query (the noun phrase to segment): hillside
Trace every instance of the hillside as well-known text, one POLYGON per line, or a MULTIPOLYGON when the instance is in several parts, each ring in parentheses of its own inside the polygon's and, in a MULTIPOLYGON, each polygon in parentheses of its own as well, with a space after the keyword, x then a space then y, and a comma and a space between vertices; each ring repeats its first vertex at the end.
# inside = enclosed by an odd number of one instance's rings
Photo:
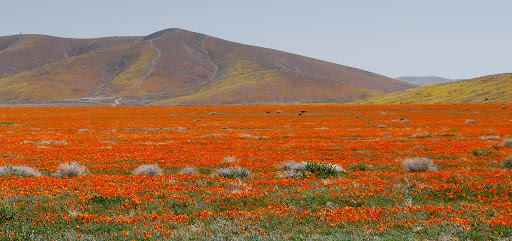
POLYGON ((309 102, 347 102, 408 89, 416 86, 366 71, 275 50, 235 43, 209 36, 180 29, 168 29, 143 37, 116 37, 92 39, 74 39, 37 35, 21 35, 0 37, 0 102, 5 104, 28 103, 114 103, 136 105, 152 104, 157 105, 254 104, 266 103, 309 102))
POLYGON ((434 76, 426 76, 422 77, 418 76, 402 76, 404 77, 399 77, 395 79, 399 80, 413 84, 419 86, 423 86, 436 84, 440 84, 453 82, 458 81, 454 79, 450 79, 434 76))
POLYGON ((358 101, 359 104, 424 104, 447 103, 508 103, 512 102, 512 74, 500 74, 459 81, 450 83, 426 86, 378 97, 371 98, 366 100, 358 101))

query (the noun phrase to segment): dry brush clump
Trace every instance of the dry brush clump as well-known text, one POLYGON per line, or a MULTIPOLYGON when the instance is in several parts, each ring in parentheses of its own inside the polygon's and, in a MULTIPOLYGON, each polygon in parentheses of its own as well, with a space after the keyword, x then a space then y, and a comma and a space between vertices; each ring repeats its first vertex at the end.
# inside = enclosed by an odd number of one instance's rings
POLYGON ((402 161, 402 167, 408 172, 426 172, 426 171, 430 172, 437 171, 437 166, 433 163, 431 159, 427 158, 424 158, 417 157, 413 158, 408 158, 402 161))
POLYGON ((311 175, 315 175, 321 178, 326 178, 332 176, 336 176, 340 173, 345 172, 344 168, 336 164, 323 163, 301 162, 299 163, 292 160, 287 162, 282 163, 279 165, 278 170, 285 171, 280 174, 280 178, 297 178, 306 176, 306 173, 311 175))
POLYGON ((307 162, 296 162, 292 160, 289 160, 291 161, 281 163, 278 168, 278 170, 285 171, 280 174, 281 179, 282 178, 298 178, 304 176, 305 168, 307 164, 307 162))
POLYGON ((506 147, 512 147, 512 139, 505 139, 503 142, 503 146, 506 147))
POLYGON ((245 168, 239 167, 227 167, 229 168, 225 168, 217 169, 216 171, 217 175, 225 178, 236 179, 246 178, 250 176, 251 172, 251 171, 245 168))
POLYGON ((512 169, 512 155, 509 156, 509 157, 503 160, 502 165, 503 167, 508 169, 512 169))
POLYGON ((186 167, 182 169, 177 173, 180 174, 184 174, 189 175, 196 174, 200 173, 193 167, 186 167))
POLYGON ((0 168, 0 176, 5 176, 10 175, 23 177, 27 177, 31 176, 36 177, 42 176, 41 172, 33 168, 25 166, 19 165, 12 166, 8 165, 1 167, 0 168))
POLYGON ((67 177, 80 177, 84 176, 88 174, 88 169, 84 166, 83 165, 76 162, 72 162, 68 163, 63 163, 59 165, 57 169, 52 176, 60 178, 67 177))
POLYGON ((132 171, 132 174, 135 175, 140 175, 157 176, 161 175, 163 172, 161 168, 156 165, 150 165, 144 164, 146 165, 141 165, 132 171))

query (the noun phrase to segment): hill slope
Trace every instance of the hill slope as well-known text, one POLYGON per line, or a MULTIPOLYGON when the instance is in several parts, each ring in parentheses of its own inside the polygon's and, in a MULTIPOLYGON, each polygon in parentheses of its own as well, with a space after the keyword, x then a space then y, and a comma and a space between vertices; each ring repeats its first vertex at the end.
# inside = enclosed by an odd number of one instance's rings
POLYGON ((400 80, 412 84, 420 86, 424 86, 428 85, 439 84, 448 83, 458 81, 454 79, 448 79, 440 77, 434 76, 426 76, 422 77, 416 76, 402 76, 404 77, 399 77, 395 79, 400 80))
POLYGON ((356 102, 362 104, 424 104, 447 103, 508 103, 512 102, 512 74, 500 74, 448 83, 421 87, 410 90, 395 93, 356 102))
POLYGON ((94 39, 71 39, 37 35, 23 35, 0 37, 0 103, 37 103, 66 102, 72 103, 86 99, 93 102, 112 102, 128 104, 185 105, 220 104, 304 102, 346 102, 408 89, 416 86, 410 84, 365 71, 279 51, 235 43, 209 36, 180 29, 168 29, 143 37, 118 37, 94 39))

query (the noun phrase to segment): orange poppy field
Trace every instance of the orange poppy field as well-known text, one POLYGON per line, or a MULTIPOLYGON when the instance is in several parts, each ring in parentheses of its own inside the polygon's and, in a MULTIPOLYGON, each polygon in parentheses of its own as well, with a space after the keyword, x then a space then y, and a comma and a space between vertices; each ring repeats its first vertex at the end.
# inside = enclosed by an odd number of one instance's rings
POLYGON ((512 147, 503 143, 512 138, 512 105, 480 104, 446 105, 389 105, 385 106, 309 105, 188 107, 0 107, 0 167, 20 165, 33 168, 41 172, 42 176, 21 177, 14 175, 0 176, 0 240, 66 240, 80 238, 86 240, 242 239, 261 240, 302 240, 363 239, 500 240, 512 236, 512 171, 501 163, 512 154, 512 147), (339 170, 323 175, 307 171, 301 175, 287 175, 281 166, 289 161, 335 165, 339 170), (77 162, 87 168, 89 174, 79 177, 56 177, 52 175, 62 163, 77 162), (437 170, 410 173, 401 165, 404 160, 417 157, 431 159, 437 170), (162 176, 133 175, 132 171, 141 165, 156 165, 163 170, 162 176), (221 168, 236 168, 246 170, 246 175, 236 177, 218 175, 221 168), (178 174, 186 167, 196 169, 198 174, 178 174))

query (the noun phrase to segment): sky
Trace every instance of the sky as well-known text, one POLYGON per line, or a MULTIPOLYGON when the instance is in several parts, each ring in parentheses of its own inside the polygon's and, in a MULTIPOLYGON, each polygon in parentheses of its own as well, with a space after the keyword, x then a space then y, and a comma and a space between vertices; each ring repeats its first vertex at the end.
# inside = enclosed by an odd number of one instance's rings
POLYGON ((508 0, 318 0, 260 0, 256 1, 228 0, 185 0, 181 1, 165 0, 134 1, 130 0, 2 0, 0 19, 0 36, 19 34, 42 34, 62 37, 87 38, 114 36, 143 36, 168 28, 179 28, 201 33, 235 42, 280 50, 366 70, 391 77, 408 76, 438 76, 455 79, 462 79, 494 74, 512 72, 512 1, 508 0))

